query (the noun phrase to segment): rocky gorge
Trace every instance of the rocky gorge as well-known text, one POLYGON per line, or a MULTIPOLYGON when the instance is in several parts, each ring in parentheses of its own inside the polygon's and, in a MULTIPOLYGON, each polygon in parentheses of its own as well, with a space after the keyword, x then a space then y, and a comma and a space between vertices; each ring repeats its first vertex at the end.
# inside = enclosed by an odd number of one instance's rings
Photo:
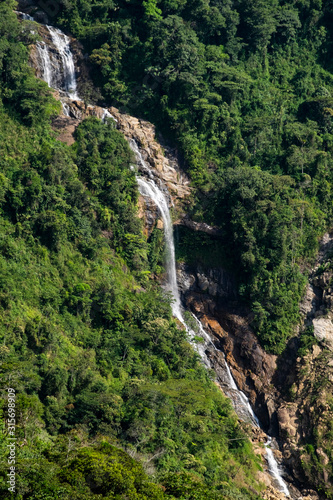
MULTIPOLYGON (((332 298, 331 236, 326 234, 321 243, 321 250, 317 261, 309 272, 309 283, 304 301, 300 306, 305 321, 295 337, 291 339, 284 354, 279 357, 269 354, 262 349, 251 327, 252 314, 240 301, 236 277, 223 267, 210 267, 179 262, 177 268, 177 279, 183 304, 199 318, 218 350, 207 349, 207 354, 214 368, 216 379, 224 391, 228 394, 224 365, 226 360, 239 389, 247 395, 265 431, 269 432, 279 443, 281 449, 275 451, 276 458, 283 461, 288 468, 287 477, 296 487, 290 491, 294 498, 315 499, 321 497, 311 489, 324 482, 329 492, 332 487, 329 472, 332 458, 326 448, 332 438, 332 409, 333 365, 332 345, 333 329, 331 318, 332 298), (312 327, 316 341, 305 356, 298 356, 300 332, 312 327), (315 456, 318 463, 318 468, 314 473, 309 460, 310 456, 315 456), (320 481, 315 477, 319 470, 321 475, 320 481)), ((117 109, 87 104, 84 100, 71 98, 56 89, 53 95, 62 101, 65 111, 54 120, 53 125, 59 139, 71 145, 74 141, 73 135, 77 125, 87 116, 95 116, 102 119, 106 116, 112 117, 128 141, 134 141, 143 159, 150 167, 155 182, 169 194, 169 201, 176 224, 186 226, 189 230, 204 234, 218 241, 221 236, 218 229, 203 223, 192 221, 186 215, 186 207, 191 201, 191 189, 189 181, 179 165, 177 151, 165 145, 152 124, 121 112, 117 109)), ((159 211, 154 204, 141 196, 139 203, 139 212, 143 220, 147 237, 151 235, 153 228, 163 229, 159 211)), ((80 95, 81 81, 88 79, 89 69, 84 63, 81 47, 73 42, 76 67, 82 68, 78 73, 78 92, 80 95)), ((267 474, 261 479, 270 486, 263 498, 269 499, 285 497, 275 490, 267 474)), ((31 52, 31 63, 39 77, 43 77, 35 45, 31 52)), ((264 454, 259 444, 265 441, 259 431, 253 430, 253 442, 258 444, 258 453, 264 454)), ((47 45, 52 48, 52 42, 45 27, 40 27, 41 35, 47 45)))

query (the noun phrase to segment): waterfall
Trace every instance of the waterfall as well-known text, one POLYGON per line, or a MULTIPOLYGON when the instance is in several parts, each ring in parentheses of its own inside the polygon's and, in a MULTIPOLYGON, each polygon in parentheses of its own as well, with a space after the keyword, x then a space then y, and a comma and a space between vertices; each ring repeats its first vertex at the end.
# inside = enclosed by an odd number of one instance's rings
POLYGON ((68 103, 64 102, 63 102, 62 103, 63 112, 65 116, 70 117, 70 109, 68 103))
MULTIPOLYGON (((70 105, 70 101, 81 101, 77 91, 77 84, 75 66, 73 54, 70 45, 70 38, 58 29, 48 25, 44 25, 50 36, 52 44, 49 43, 49 38, 44 36, 44 41, 40 41, 36 42, 36 46, 39 62, 38 66, 41 74, 41 78, 47 83, 49 87, 59 91, 64 115, 70 117, 78 119, 83 115, 78 107, 70 105)), ((116 122, 118 121, 106 108, 102 108, 102 114, 101 118, 102 122, 106 122, 107 118, 111 118, 116 122)), ((35 21, 33 17, 27 14, 15 11, 23 20, 35 21)), ((100 116, 100 108, 98 108, 96 116, 100 116)))
POLYGON ((74 100, 79 99, 77 92, 77 85, 75 71, 75 66, 72 52, 70 48, 70 41, 69 37, 62 32, 60 30, 50 26, 46 26, 51 36, 52 41, 56 48, 61 59, 62 65, 63 88, 69 97, 74 100))
MULTIPOLYGON (((171 293, 173 298, 172 311, 175 317, 184 324, 185 324, 182 314, 179 293, 178 289, 176 272, 175 251, 173 235, 173 227, 167 200, 165 196, 152 179, 147 180, 141 177, 136 177, 141 195, 151 198, 157 206, 161 214, 164 226, 164 236, 167 255, 166 262, 167 282, 166 289, 171 293)), ((151 170, 143 159, 136 142, 134 140, 130 142, 130 146, 136 156, 137 163, 152 175, 151 170)))
POLYGON ((104 123, 107 119, 108 118, 112 118, 112 120, 114 120, 117 124, 118 120, 105 108, 103 108, 103 114, 101 118, 102 122, 104 123))
POLYGON ((42 79, 47 83, 49 87, 52 87, 52 67, 51 60, 48 47, 46 43, 44 42, 37 42, 36 45, 37 51, 40 59, 42 71, 42 79))
POLYGON ((276 481, 279 486, 279 490, 284 493, 287 497, 290 496, 289 491, 282 477, 281 471, 279 468, 272 451, 270 447, 272 440, 272 438, 268 436, 268 439, 265 445, 266 450, 266 454, 269 470, 269 471, 276 481))
MULTIPOLYGON (((49 87, 54 88, 60 91, 64 91, 70 99, 75 100, 79 99, 77 92, 77 85, 74 60, 70 45, 70 38, 60 30, 46 24, 47 31, 48 30, 53 44, 56 50, 56 57, 51 53, 47 44, 45 41, 37 42, 36 46, 39 57, 42 70, 42 79, 47 83, 49 87)), ((23 20, 35 21, 33 17, 27 14, 20 12, 16 12, 21 16, 23 20)), ((63 102, 64 115, 69 116, 69 108, 63 102)))
MULTIPOLYGON (((227 396, 231 399, 236 412, 242 420, 247 421, 256 427, 260 427, 259 420, 253 411, 248 399, 244 393, 239 389, 231 373, 229 366, 224 357, 225 375, 225 380, 219 380, 220 384, 218 385, 224 385, 223 390, 227 396)), ((211 370, 211 364, 206 354, 206 351, 209 347, 215 351, 221 352, 212 341, 210 337, 204 329, 202 324, 198 318, 192 313, 192 315, 198 326, 201 337, 206 341, 197 348, 197 349, 205 365, 211 370)))
POLYGON ((183 324, 185 323, 182 315, 176 275, 175 254, 173 235, 173 228, 167 201, 164 195, 152 180, 146 180, 138 176, 137 180, 140 192, 143 196, 147 196, 152 199, 159 209, 163 220, 164 228, 164 233, 167 255, 166 261, 167 281, 167 290, 170 291, 173 297, 172 309, 173 313, 183 324))
MULTIPOLYGON (((77 91, 77 86, 75 66, 73 55, 71 50, 69 37, 60 30, 51 26, 45 25, 50 35, 52 42, 51 49, 48 45, 47 41, 41 41, 36 43, 37 52, 39 57, 39 65, 41 72, 41 78, 47 83, 49 87, 60 91, 60 100, 62 104, 63 114, 68 117, 78 118, 78 116, 70 105, 70 101, 81 101, 77 91)), ((117 120, 106 108, 102 108, 102 114, 101 119, 104 123, 107 118, 112 118, 116 123, 117 120)), ((35 20, 27 14, 17 13, 24 19, 35 20)))
MULTIPOLYGON (((183 317, 181 304, 177 282, 173 228, 168 203, 167 197, 156 184, 153 179, 153 174, 150 168, 143 159, 137 144, 133 139, 129 144, 136 156, 137 163, 138 167, 151 177, 148 179, 138 176, 137 179, 139 190, 142 195, 151 199, 158 208, 161 214, 164 226, 164 235, 167 254, 166 262, 167 280, 166 289, 171 292, 173 298, 172 309, 173 314, 184 326, 190 338, 196 336, 195 332, 188 327, 183 317)), ((244 420, 250 421, 255 427, 260 427, 260 423, 252 408, 248 399, 244 393, 238 387, 225 360, 226 378, 226 384, 229 388, 225 391, 232 401, 236 411, 240 417, 244 420)), ((289 496, 289 492, 271 448, 272 438, 267 435, 267 441, 265 445, 268 468, 270 473, 275 480, 279 490, 287 496, 289 496)), ((200 321, 196 316, 192 314, 198 326, 201 335, 204 341, 203 345, 197 342, 194 346, 199 354, 205 366, 209 369, 211 366, 209 359, 206 353, 207 347, 211 347, 215 350, 218 350, 204 329, 200 321)))
MULTIPOLYGON (((154 181, 154 173, 143 159, 137 144, 133 139, 129 144, 136 156, 137 164, 149 179, 137 176, 138 187, 142 195, 151 199, 157 206, 163 218, 165 243, 167 254, 166 262, 167 280, 166 288, 171 294, 173 298, 172 307, 173 314, 184 326, 190 338, 195 337, 195 332, 188 327, 183 316, 177 282, 173 228, 166 194, 160 189, 154 181)), ((76 76, 73 55, 70 48, 70 39, 58 29, 46 25, 61 62, 61 68, 57 58, 52 57, 46 42, 37 42, 37 47, 42 69, 42 78, 47 82, 49 86, 61 91, 65 91, 70 100, 78 100, 76 76)), ((260 424, 250 405, 248 398, 239 390, 226 361, 225 360, 226 376, 229 395, 234 404, 236 412, 244 419, 251 421, 254 425, 260 427, 260 424)), ((269 436, 266 445, 268 466, 271 474, 276 480, 280 490, 289 497, 289 492, 270 447, 272 440, 269 436)), ((217 349, 204 329, 199 319, 194 317, 205 344, 195 343, 195 347, 206 367, 211 369, 211 364, 206 352, 208 346, 217 349)), ((102 117, 103 122, 110 117, 117 121, 105 108, 102 117)), ((64 115, 70 116, 70 110, 67 103, 63 102, 64 115)), ((21 13, 22 19, 35 21, 30 15, 21 13)))
POLYGON ((14 11, 15 13, 19 15, 22 19, 23 20, 35 21, 33 17, 26 13, 25 13, 18 11, 14 11))
POLYGON ((131 139, 129 144, 136 157, 138 167, 151 179, 155 179, 152 171, 148 166, 146 162, 143 159, 138 146, 135 140, 131 139))

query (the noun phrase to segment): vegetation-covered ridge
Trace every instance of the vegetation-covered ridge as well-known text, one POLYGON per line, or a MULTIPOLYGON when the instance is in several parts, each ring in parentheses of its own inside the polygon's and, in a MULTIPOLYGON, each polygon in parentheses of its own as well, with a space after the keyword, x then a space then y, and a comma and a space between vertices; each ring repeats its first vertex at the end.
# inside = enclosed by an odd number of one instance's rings
POLYGON ((198 190, 191 216, 219 226, 223 232, 224 252, 238 273, 240 294, 252 309, 255 317, 253 324, 263 344, 273 352, 280 353, 298 320, 298 303, 304 291, 305 278, 300 271, 302 260, 311 258, 316 251, 318 237, 330 223, 332 215, 332 149, 333 83, 331 71, 332 34, 330 27, 332 20, 332 3, 319 0, 281 0, 183 0, 177 3, 172 0, 122 1, 67 0, 61 4, 56 22, 82 40, 92 63, 95 82, 105 102, 113 103, 133 114, 147 117, 180 146, 189 173, 198 190))
POLYGON ((169 298, 151 278, 151 270, 158 262, 156 241, 148 244, 142 233, 142 225, 136 214, 138 193, 134 174, 129 167, 132 155, 126 142, 110 120, 104 124, 95 118, 86 119, 76 130, 74 146, 69 147, 57 141, 50 127, 50 118, 60 110, 45 83, 35 79, 28 65, 28 46, 34 36, 28 23, 18 21, 14 13, 15 1, 0 2, 0 362, 1 382, 0 497, 17 500, 100 499, 258 499, 260 488, 255 478, 259 465, 245 431, 239 424, 230 403, 214 384, 189 343, 185 332, 172 317, 169 298), (7 387, 16 392, 16 492, 8 492, 8 456, 7 387))

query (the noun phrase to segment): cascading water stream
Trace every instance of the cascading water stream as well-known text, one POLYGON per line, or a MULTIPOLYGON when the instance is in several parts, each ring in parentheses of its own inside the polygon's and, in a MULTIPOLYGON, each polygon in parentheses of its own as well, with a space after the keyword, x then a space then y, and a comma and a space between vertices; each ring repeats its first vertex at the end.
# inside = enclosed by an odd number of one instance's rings
MULTIPOLYGON (((64 116, 72 117, 70 105, 70 101, 81 101, 77 89, 76 71, 75 66, 74 59, 70 44, 70 38, 60 30, 46 24, 45 27, 48 31, 52 42, 51 50, 48 44, 48 40, 38 41, 36 45, 39 61, 41 74, 41 78, 47 83, 49 87, 60 91, 61 95, 60 99, 62 104, 64 116)), ((103 108, 103 114, 101 118, 103 122, 108 118, 112 118, 116 123, 117 121, 108 110, 103 108)), ((27 14, 21 12, 17 12, 23 20, 35 21, 33 17, 27 14)))
POLYGON ((44 42, 37 42, 36 45, 37 50, 41 63, 42 75, 42 79, 47 83, 49 87, 52 87, 52 67, 51 60, 48 47, 46 43, 44 42))
POLYGON ((285 494, 289 498, 290 494, 286 484, 282 477, 282 471, 281 471, 275 458, 272 450, 270 446, 272 441, 272 437, 268 436, 268 439, 265 445, 266 451, 266 456, 268 464, 268 468, 270 473, 275 479, 279 487, 279 490, 285 494))
POLYGON ((166 289, 170 291, 173 297, 172 312, 183 323, 185 323, 182 315, 176 275, 175 256, 173 233, 173 229, 169 210, 167 201, 164 195, 152 180, 146 180, 140 177, 137 177, 138 184, 140 193, 144 196, 147 196, 152 199, 159 209, 164 223, 164 233, 166 245, 167 255, 166 261, 167 281, 166 289))
MULTIPOLYGON (((70 45, 70 38, 60 30, 51 26, 45 25, 50 35, 57 57, 51 56, 50 50, 46 41, 37 41, 36 46, 40 62, 41 78, 47 83, 50 88, 53 88, 65 93, 70 100, 80 100, 77 91, 77 85, 74 60, 70 45)), ((61 100, 65 116, 70 116, 69 106, 65 101, 61 100)), ((25 20, 34 21, 33 17, 27 14, 19 12, 18 14, 25 20)))
MULTIPOLYGON (((130 146, 136 156, 137 164, 150 178, 148 180, 137 175, 137 180, 140 193, 145 197, 150 198, 158 208, 162 216, 164 227, 164 233, 167 255, 166 263, 167 277, 167 290, 171 292, 174 300, 172 304, 172 310, 174 315, 184 326, 190 337, 194 337, 196 335, 194 331, 189 328, 185 321, 183 315, 177 282, 173 228, 167 198, 153 180, 153 173, 147 164, 143 159, 136 142, 132 139, 130 146)), ((260 423, 252 409, 248 399, 244 393, 239 390, 226 361, 225 362, 227 383, 229 388, 228 394, 234 404, 235 410, 242 418, 248 420, 256 427, 260 427, 260 423), (241 407, 241 411, 237 408, 239 404, 241 407)), ((275 480, 279 490, 287 496, 290 496, 288 488, 282 477, 282 473, 275 458, 271 448, 272 438, 267 435, 267 441, 265 445, 269 472, 275 480)), ((198 327, 204 342, 203 344, 197 343, 194 346, 200 355, 203 362, 207 368, 212 368, 206 352, 208 346, 218 350, 204 329, 199 319, 193 315, 198 327)))
MULTIPOLYGON (((195 337, 196 333, 188 327, 183 317, 177 282, 173 228, 167 198, 154 181, 154 174, 142 157, 136 142, 132 140, 130 146, 136 155, 138 167, 150 178, 136 177, 141 195, 151 199, 157 206, 163 219, 165 240, 167 253, 166 265, 167 271, 167 283, 166 288, 173 296, 172 310, 174 315, 184 326, 190 338, 195 337)), ((57 58, 51 57, 49 47, 45 41, 36 44, 40 60, 42 72, 42 78, 50 87, 66 93, 68 100, 79 100, 75 71, 74 57, 71 51, 69 38, 59 30, 50 26, 46 26, 49 32, 58 56, 57 58)), ((237 404, 242 407, 241 415, 250 421, 256 426, 260 427, 259 422, 250 405, 247 397, 237 387, 227 363, 225 361, 227 384, 229 388, 230 395, 237 413, 237 404)), ((288 489, 284 481, 270 446, 272 440, 269 436, 266 445, 268 466, 271 474, 276 480, 280 490, 289 497, 288 489)), ((194 316, 204 343, 195 343, 194 345, 206 367, 211 369, 211 364, 206 352, 208 346, 216 350, 217 349, 204 329, 199 319, 194 316)), ((67 102, 62 101, 65 116, 70 116, 70 108, 67 102)), ((108 117, 118 121, 104 108, 102 118, 104 122, 108 117)), ((32 17, 27 14, 19 13, 24 20, 35 21, 32 17)))
POLYGON ((75 67, 73 55, 70 46, 70 41, 69 37, 59 30, 53 27, 47 25, 47 28, 50 34, 53 43, 56 48, 61 59, 62 65, 63 89, 72 100, 76 100, 80 98, 77 93, 77 85, 75 71, 75 67))

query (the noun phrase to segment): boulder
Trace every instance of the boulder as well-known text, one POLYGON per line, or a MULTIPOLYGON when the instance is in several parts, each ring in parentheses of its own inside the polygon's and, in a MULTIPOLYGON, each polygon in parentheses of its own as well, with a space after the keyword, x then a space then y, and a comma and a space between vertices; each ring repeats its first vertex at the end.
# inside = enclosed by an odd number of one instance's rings
POLYGON ((333 350, 333 324, 330 317, 319 317, 314 319, 313 318, 314 335, 316 339, 323 343, 331 350, 333 350))

